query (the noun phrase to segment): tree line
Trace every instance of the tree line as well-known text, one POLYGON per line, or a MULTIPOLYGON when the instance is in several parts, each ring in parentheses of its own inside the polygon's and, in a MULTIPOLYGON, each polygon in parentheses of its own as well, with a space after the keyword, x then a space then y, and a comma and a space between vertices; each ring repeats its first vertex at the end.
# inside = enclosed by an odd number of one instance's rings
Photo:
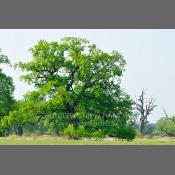
MULTIPOLYGON (((50 42, 42 40, 38 41, 30 50, 32 56, 32 60, 28 62, 19 62, 12 66, 16 69, 20 69, 25 73, 20 77, 26 83, 34 85, 35 90, 26 93, 22 100, 15 100, 13 95, 14 91, 14 86, 12 78, 4 74, 2 69, 0 69, 0 136, 7 136, 11 134, 23 135, 24 134, 47 134, 63 136, 64 135, 74 139, 79 139, 83 137, 90 137, 98 138, 111 137, 131 140, 135 138, 138 130, 143 136, 148 123, 147 118, 156 106, 153 99, 145 100, 145 94, 144 90, 136 102, 121 88, 121 78, 125 69, 126 62, 122 55, 117 51, 113 51, 108 53, 98 48, 85 39, 72 37, 65 37, 58 42, 54 41, 50 42)), ((0 54, 0 64, 7 64, 11 66, 10 61, 7 56, 0 54)), ((172 125, 175 126, 174 118, 165 121, 168 128, 172 125)), ((168 134, 173 132, 163 128, 162 133, 168 134)), ((164 118, 157 122, 165 122, 164 118)))

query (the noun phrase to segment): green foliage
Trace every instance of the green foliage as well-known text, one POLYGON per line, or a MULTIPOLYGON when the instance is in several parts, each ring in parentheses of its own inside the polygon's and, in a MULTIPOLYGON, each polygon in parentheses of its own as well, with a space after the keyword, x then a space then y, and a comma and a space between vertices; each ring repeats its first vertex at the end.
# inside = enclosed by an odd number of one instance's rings
POLYGON ((67 128, 64 129, 64 135, 69 136, 71 139, 73 139, 71 138, 76 139, 84 137, 97 138, 95 139, 99 138, 103 138, 105 137, 104 133, 101 129, 93 131, 89 130, 86 130, 84 126, 82 125, 81 125, 77 128, 75 128, 73 124, 69 124, 67 128))
POLYGON ((105 134, 100 128, 100 130, 93 132, 91 136, 97 139, 102 138, 106 137, 105 136, 105 134))
POLYGON ((170 118, 164 117, 160 118, 157 122, 155 128, 154 134, 157 135, 161 135, 166 136, 175 137, 175 116, 174 116, 170 118))
POLYGON ((1 54, 1 50, 0 53, 0 64, 5 63, 6 64, 10 64, 10 61, 6 55, 1 54))
POLYGON ((72 138, 76 138, 76 130, 73 124, 69 124, 67 128, 64 129, 64 135, 67 135, 72 138))
MULTIPOLYGON (((0 118, 1 118, 9 113, 9 112, 12 108, 15 102, 13 95, 14 89, 13 81, 11 77, 7 76, 4 72, 3 74, 3 71, 0 67, 0 118)), ((7 56, 0 54, 0 65, 1 63, 10 64, 10 62, 7 57, 7 56)))
POLYGON ((122 126, 114 127, 116 126, 109 128, 109 136, 111 137, 115 137, 120 139, 133 140, 135 138, 136 134, 136 132, 134 128, 130 126, 126 125, 124 126, 120 125, 122 126))
POLYGON ((18 103, 16 110, 12 111, 8 117, 13 119, 12 123, 13 127, 19 125, 25 128, 29 125, 33 125, 35 129, 39 126, 44 123, 44 127, 47 128, 49 133, 61 135, 65 134, 76 138, 86 136, 103 137, 110 134, 111 128, 117 128, 118 133, 114 136, 127 138, 127 135, 134 135, 132 129, 127 126, 127 122, 132 114, 132 108, 133 102, 130 97, 130 96, 125 93, 120 86, 120 79, 123 74, 124 68, 126 63, 122 55, 116 51, 112 51, 111 53, 107 53, 97 48, 94 44, 90 44, 87 40, 81 38, 67 37, 58 42, 49 42, 42 40, 40 41, 30 49, 33 57, 32 61, 25 63, 20 62, 15 65, 16 68, 19 68, 27 73, 21 77, 24 81, 35 86, 36 90, 25 95, 24 99, 18 103), (109 117, 112 113, 113 118, 109 117))
POLYGON ((66 135, 70 137, 71 139, 74 138, 72 139, 77 139, 85 136, 86 133, 85 130, 84 126, 81 125, 76 129, 73 124, 70 124, 67 126, 68 127, 64 129, 64 135, 66 135))
POLYGON ((15 102, 13 97, 14 87, 13 83, 12 78, 4 74, 0 68, 0 117, 4 117, 2 116, 7 115, 10 110, 11 110, 14 103, 15 102))
POLYGON ((136 130, 135 132, 134 128, 127 126, 129 127, 121 127, 121 128, 117 130, 117 138, 120 138, 128 140, 133 140, 134 139, 136 135, 136 130))
POLYGON ((68 120, 68 116, 67 116, 63 113, 59 112, 61 113, 54 113, 48 116, 45 121, 45 126, 48 130, 48 134, 59 135, 63 135, 64 131, 64 129, 68 126, 69 122, 68 120))

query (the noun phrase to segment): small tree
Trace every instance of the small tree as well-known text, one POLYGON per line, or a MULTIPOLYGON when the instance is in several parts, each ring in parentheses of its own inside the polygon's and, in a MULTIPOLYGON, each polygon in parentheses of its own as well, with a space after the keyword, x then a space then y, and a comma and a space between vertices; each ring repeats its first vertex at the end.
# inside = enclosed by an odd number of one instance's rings
POLYGON ((166 113, 165 109, 164 111, 165 117, 160 118, 157 122, 156 124, 155 133, 158 135, 168 136, 171 137, 175 137, 175 115, 171 117, 168 117, 170 116, 166 113))
POLYGON ((147 117, 148 119, 148 117, 152 112, 157 105, 154 104, 154 101, 152 97, 148 100, 147 100, 145 96, 145 92, 143 89, 142 92, 138 99, 137 98, 136 104, 136 108, 138 111, 140 115, 140 121, 139 130, 141 133, 142 134, 143 134, 143 130, 145 126, 148 122, 147 117))

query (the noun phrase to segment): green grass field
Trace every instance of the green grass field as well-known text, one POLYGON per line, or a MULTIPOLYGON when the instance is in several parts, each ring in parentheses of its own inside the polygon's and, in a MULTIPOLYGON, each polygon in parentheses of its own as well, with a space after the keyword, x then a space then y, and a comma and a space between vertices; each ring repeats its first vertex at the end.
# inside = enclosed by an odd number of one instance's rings
POLYGON ((132 141, 120 140, 109 139, 97 140, 91 139, 74 140, 70 140, 66 138, 50 136, 33 136, 27 137, 21 136, 23 137, 14 136, 10 136, 8 137, 1 137, 0 140, 0 145, 175 145, 175 139, 173 138, 151 138, 153 139, 147 138, 137 138, 132 141))

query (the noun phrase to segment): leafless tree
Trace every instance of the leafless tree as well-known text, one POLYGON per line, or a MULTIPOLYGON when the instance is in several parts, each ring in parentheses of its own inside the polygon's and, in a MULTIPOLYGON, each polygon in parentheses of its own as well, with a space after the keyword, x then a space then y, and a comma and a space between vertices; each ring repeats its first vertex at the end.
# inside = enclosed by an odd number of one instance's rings
POLYGON ((140 115, 140 123, 139 130, 142 134, 143 132, 143 130, 145 126, 148 122, 147 117, 148 119, 148 114, 149 116, 157 105, 154 104, 155 102, 152 97, 148 100, 148 98, 147 100, 145 96, 145 92, 143 89, 142 92, 138 99, 136 101, 136 108, 138 111, 140 115))

